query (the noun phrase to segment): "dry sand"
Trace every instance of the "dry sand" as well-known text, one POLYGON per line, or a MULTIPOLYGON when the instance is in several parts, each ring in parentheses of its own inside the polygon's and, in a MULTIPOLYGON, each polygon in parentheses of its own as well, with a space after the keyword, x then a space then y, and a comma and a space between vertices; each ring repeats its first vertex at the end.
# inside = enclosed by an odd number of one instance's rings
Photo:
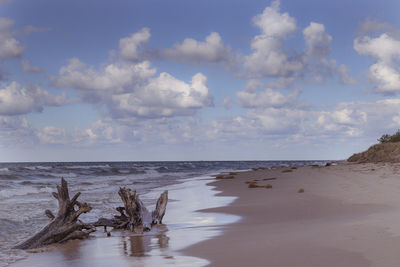
POLYGON ((305 266, 309 267, 316 266, 349 266, 353 267, 380 266, 400 266, 400 164, 350 164, 344 162, 334 166, 324 167, 277 168, 270 170, 260 170, 240 173, 233 179, 219 180, 213 183, 217 190, 221 190, 223 195, 240 197, 230 206, 212 209, 207 211, 230 213, 242 216, 241 221, 223 227, 224 232, 221 236, 199 243, 184 250, 186 254, 211 260, 211 266, 305 266), (272 184, 272 188, 249 188, 245 182, 258 180, 258 185, 272 184), (304 188, 304 193, 297 193, 300 188, 304 188), (276 180, 262 180, 276 177, 276 180))

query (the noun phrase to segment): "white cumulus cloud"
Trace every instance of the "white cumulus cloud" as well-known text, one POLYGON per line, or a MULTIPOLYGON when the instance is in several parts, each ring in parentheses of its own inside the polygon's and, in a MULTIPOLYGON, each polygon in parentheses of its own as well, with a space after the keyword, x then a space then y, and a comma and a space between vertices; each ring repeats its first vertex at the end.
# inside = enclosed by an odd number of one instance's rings
POLYGON ((52 95, 48 92, 40 87, 35 85, 23 86, 16 82, 13 82, 1 89, 0 90, 0 115, 17 115, 26 114, 34 111, 38 112, 42 111, 45 105, 50 106, 59 106, 68 103, 65 93, 60 96, 56 96, 52 95))
POLYGON ((304 63, 302 57, 296 54, 292 55, 285 51, 283 41, 297 29, 296 20, 287 13, 280 13, 280 1, 274 1, 270 6, 266 7, 263 13, 258 15, 253 18, 253 23, 261 29, 261 34, 254 37, 251 42, 252 54, 245 57, 244 67, 249 74, 256 77, 277 77, 281 76, 285 77, 298 75, 304 68, 304 63))
POLYGON ((225 46, 221 37, 218 32, 212 32, 206 37, 204 42, 198 41, 194 39, 190 38, 186 38, 182 43, 175 44, 173 49, 166 49, 164 53, 166 57, 178 61, 183 62, 187 62, 193 64, 200 64, 204 63, 219 64, 217 63, 225 64, 228 66, 234 63, 235 60, 231 50, 230 46, 225 46))
MULTIPOLYGON (((59 75, 52 78, 55 85, 60 88, 71 88, 79 91, 82 100, 107 107, 109 114, 114 118, 157 118, 184 115, 192 115, 200 108, 213 105, 212 97, 206 84, 207 79, 203 74, 198 73, 193 76, 190 83, 180 80, 165 72, 163 72, 157 75, 157 70, 151 67, 151 63, 148 61, 121 60, 105 65, 100 69, 96 70, 89 66, 87 66, 77 58, 69 60, 69 64, 60 68, 59 75)), ((146 27, 139 32, 131 35, 131 37, 120 39, 125 40, 121 49, 121 56, 126 43, 133 43, 138 44, 149 38, 148 34, 149 30, 146 27)), ((137 56, 137 50, 134 50, 137 56)))
POLYGON ((124 93, 144 84, 147 80, 155 75, 156 71, 155 69, 150 68, 150 62, 146 61, 137 63, 123 62, 118 62, 109 64, 102 68, 98 71, 90 67, 89 67, 77 58, 73 58, 69 60, 69 64, 60 68, 58 77, 53 77, 53 80, 56 86, 62 88, 69 88, 84 91, 91 91, 101 93, 124 93))
POLYGON ((319 57, 326 56, 330 54, 330 44, 332 40, 331 36, 325 32, 325 28, 323 24, 316 23, 311 21, 310 25, 303 30, 303 34, 305 39, 306 47, 306 52, 309 56, 314 57, 319 57))
POLYGON ((112 104, 110 108, 114 116, 119 117, 133 116, 134 117, 166 117, 180 115, 192 115, 195 109, 212 105, 212 99, 206 84, 207 79, 203 74, 199 73, 193 76, 190 84, 184 82, 175 78, 169 74, 164 72, 157 77, 150 79, 147 84, 131 93, 114 95, 112 97, 112 104))
POLYGON ((135 60, 140 60, 140 54, 138 50, 141 44, 147 43, 151 36, 149 28, 142 28, 140 31, 132 34, 128 37, 120 39, 119 43, 119 47, 120 55, 123 59, 136 61, 135 60))
POLYGON ((400 90, 400 74, 399 70, 400 48, 400 40, 395 36, 388 33, 383 33, 377 37, 363 36, 357 37, 354 41, 354 49, 361 55, 367 56, 375 61, 370 67, 368 71, 368 76, 375 85, 375 90, 377 93, 390 94, 398 93, 400 90))

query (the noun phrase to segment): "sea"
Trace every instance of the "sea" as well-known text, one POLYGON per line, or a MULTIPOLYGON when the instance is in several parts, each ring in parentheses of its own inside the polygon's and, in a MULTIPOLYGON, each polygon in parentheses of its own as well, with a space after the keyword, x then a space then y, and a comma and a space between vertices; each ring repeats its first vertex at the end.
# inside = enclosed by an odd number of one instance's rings
MULTIPOLYGON (((109 238, 100 230, 95 233, 93 238, 83 241, 89 247, 100 240, 109 248, 99 253, 103 255, 110 254, 108 258, 117 257, 121 259, 120 266, 158 266, 163 265, 186 266, 206 266, 208 261, 183 255, 180 250, 196 243, 220 234, 221 226, 240 220, 238 216, 233 215, 202 212, 198 210, 228 205, 236 198, 219 196, 212 186, 208 185, 218 173, 246 171, 257 167, 324 165, 328 161, 192 161, 164 162, 51 162, 29 163, 0 163, 0 266, 12 266, 17 263, 23 263, 32 253, 11 248, 30 237, 43 228, 50 221, 43 212, 47 209, 57 213, 57 202, 52 195, 62 176, 67 181, 71 198, 77 192, 82 192, 78 201, 90 203, 93 211, 79 216, 83 222, 93 222, 102 217, 110 218, 118 213, 114 209, 122 204, 118 194, 119 187, 128 187, 136 190, 143 202, 150 210, 154 207, 159 194, 165 190, 169 190, 169 200, 163 226, 143 236, 129 236, 121 231, 111 235, 115 238, 109 238)), ((61 262, 68 266, 79 265, 79 258, 91 256, 76 252, 80 256, 72 257, 67 252, 58 256, 57 262, 61 262)))

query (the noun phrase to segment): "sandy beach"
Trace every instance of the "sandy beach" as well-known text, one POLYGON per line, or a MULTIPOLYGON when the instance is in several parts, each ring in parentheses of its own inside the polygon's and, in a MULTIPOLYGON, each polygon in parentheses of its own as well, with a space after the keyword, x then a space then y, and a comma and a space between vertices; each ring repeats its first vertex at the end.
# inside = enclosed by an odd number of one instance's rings
POLYGON ((268 170, 259 170, 236 174, 234 179, 222 179, 212 183, 223 195, 240 197, 229 206, 206 211, 230 213, 242 216, 241 221, 223 227, 223 234, 215 238, 199 243, 184 250, 187 255, 205 258, 211 261, 211 266, 353 266, 397 266, 400 261, 398 250, 400 246, 400 164, 349 164, 344 162, 334 166, 324 167, 279 168, 268 170), (248 188, 247 181, 256 181, 259 186, 270 184, 273 188, 248 188), (304 189, 304 193, 297 193, 300 188, 304 189))
MULTIPOLYGON (((105 238, 103 233, 96 233, 95 238, 83 241, 69 242, 47 252, 32 254, 26 259, 11 266, 94 266, 109 266, 117 264, 121 266, 162 266, 166 265, 185 266, 191 265, 202 266, 206 265, 215 266, 342 266, 398 266, 400 241, 400 164, 353 164, 341 162, 336 165, 328 166, 282 167, 239 172, 229 179, 214 179, 211 184, 225 202, 210 203, 208 209, 190 213, 179 222, 173 221, 186 205, 184 201, 172 201, 167 214, 165 230, 161 228, 142 237, 126 235, 122 232, 114 232, 111 238, 105 238), (187 239, 196 235, 204 240, 194 244, 187 239), (191 226, 185 227, 185 220, 201 223, 195 227, 191 226)), ((183 200, 196 196, 202 196, 193 202, 202 207, 204 201, 210 201, 214 197, 206 191, 198 191, 207 180, 200 180, 185 184, 177 185, 174 190, 187 193, 181 196, 183 200)))

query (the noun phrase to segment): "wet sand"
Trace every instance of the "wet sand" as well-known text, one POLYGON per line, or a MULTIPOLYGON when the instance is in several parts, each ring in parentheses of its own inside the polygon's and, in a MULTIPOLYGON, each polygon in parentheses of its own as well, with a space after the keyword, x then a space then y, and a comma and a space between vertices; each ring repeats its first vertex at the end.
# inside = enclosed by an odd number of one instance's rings
POLYGON ((72 266, 86 267, 99 266, 120 266, 124 267, 137 266, 204 266, 209 263, 206 259, 185 255, 179 251, 195 243, 220 234, 219 225, 238 221, 238 216, 216 213, 194 212, 197 210, 206 207, 226 206, 233 201, 234 197, 215 197, 216 191, 207 186, 211 178, 196 177, 183 183, 160 188, 151 192, 156 197, 164 190, 169 190, 169 201, 167 207, 167 211, 163 220, 164 225, 157 225, 149 232, 139 235, 126 231, 112 231, 109 238, 102 227, 98 227, 96 232, 89 239, 81 241, 77 240, 37 250, 27 254, 27 258, 10 265, 14 267, 72 266))
POLYGON ((221 179, 212 184, 226 196, 239 196, 230 206, 205 210, 209 212, 222 212, 243 216, 239 222, 222 227, 223 234, 212 239, 199 243, 184 250, 184 254, 209 259, 211 266, 294 266, 298 267, 307 266, 336 266, 362 267, 371 266, 399 266, 400 254, 398 249, 400 245, 400 164, 355 164, 341 163, 335 166, 323 167, 278 168, 270 170, 259 170, 236 174, 234 179, 221 179), (270 184, 273 188, 249 188, 246 182, 255 180, 259 186, 270 184), (304 189, 304 193, 298 193, 300 188, 304 189))

